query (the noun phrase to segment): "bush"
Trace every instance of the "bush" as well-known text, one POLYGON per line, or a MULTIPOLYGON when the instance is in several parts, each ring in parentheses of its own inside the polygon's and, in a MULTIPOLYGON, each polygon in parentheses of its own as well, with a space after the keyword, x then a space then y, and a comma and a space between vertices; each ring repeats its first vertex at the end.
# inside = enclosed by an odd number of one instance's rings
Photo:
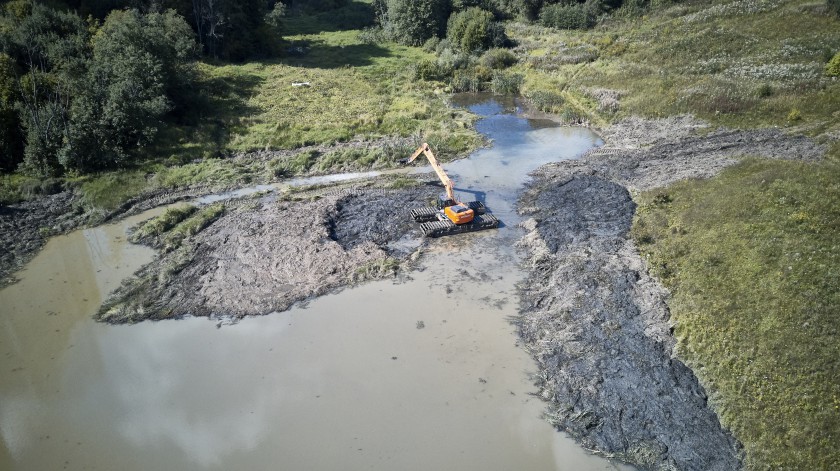
POLYGON ((826 75, 831 76, 840 76, 840 51, 833 56, 833 58, 826 64, 825 71, 826 75))
POLYGON ((510 51, 506 49, 497 48, 493 48, 485 52, 480 61, 483 66, 493 69, 503 69, 511 66, 517 62, 516 56, 510 51))
POLYGON ((494 22, 492 13, 476 7, 471 7, 466 10, 455 13, 449 18, 447 26, 447 37, 452 44, 464 52, 471 52, 484 50, 490 47, 503 45, 506 40, 503 29, 494 22))
POLYGON ((421 45, 430 38, 434 36, 439 36, 443 33, 450 10, 450 3, 446 0, 386 0, 384 14, 386 21, 385 27, 391 37, 403 44, 417 46, 421 45))
POLYGON ((358 38, 362 43, 369 44, 379 44, 388 40, 390 35, 380 27, 369 27, 367 28, 363 28, 358 34, 358 38))
POLYGON ((495 71, 491 83, 491 90, 497 94, 517 94, 524 80, 523 76, 519 74, 507 74, 495 71))
POLYGON ((471 58, 467 53, 455 52, 450 49, 445 49, 439 54, 438 61, 439 63, 451 69, 463 69, 468 68, 471 64, 471 58))
POLYGON ((830 12, 832 12, 836 15, 840 16, 840 0, 827 0, 827 6, 830 12))
POLYGON ((424 43, 423 48, 425 52, 431 53, 435 53, 440 43, 440 38, 435 36, 430 38, 424 43))
POLYGON ((649 0, 625 0, 622 4, 620 9, 616 12, 617 16, 624 17, 633 17, 640 16, 648 10, 649 4, 649 0))
POLYGON ((479 92, 485 90, 485 85, 473 71, 463 70, 456 70, 450 83, 450 86, 453 92, 479 92))
POLYGON ((545 26, 552 27, 558 29, 587 29, 594 26, 597 15, 596 9, 593 6, 597 4, 591 0, 585 4, 571 4, 573 5, 559 4, 547 5, 540 11, 540 22, 545 26))
POLYGON ((441 81, 451 76, 452 71, 452 67, 446 64, 442 64, 433 59, 425 59, 419 61, 414 67, 414 79, 431 80, 436 80, 441 81))
POLYGON ((556 112, 564 105, 565 101, 561 95, 557 93, 546 91, 534 91, 527 95, 527 99, 538 109, 541 111, 550 112, 556 112))
POLYGON ((772 86, 766 83, 765 83, 758 86, 756 90, 756 96, 759 98, 766 98, 772 96, 774 93, 772 86))

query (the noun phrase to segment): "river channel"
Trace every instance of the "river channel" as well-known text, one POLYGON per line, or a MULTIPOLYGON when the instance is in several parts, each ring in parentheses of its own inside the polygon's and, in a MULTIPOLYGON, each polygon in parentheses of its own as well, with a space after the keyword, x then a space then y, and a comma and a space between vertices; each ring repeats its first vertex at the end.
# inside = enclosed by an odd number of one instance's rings
POLYGON ((316 299, 281 313, 244 319, 232 325, 196 318, 115 326, 93 322, 91 316, 110 291, 155 255, 151 249, 126 243, 126 229, 163 210, 159 209, 108 225, 56 237, 17 275, 20 281, 0 291, 0 469, 42 470, 255 469, 314 470, 625 470, 630 468, 591 454, 541 419, 544 403, 530 394, 535 390, 528 378, 537 367, 518 343, 510 319, 518 313, 515 284, 523 279, 514 243, 522 236, 514 204, 528 173, 546 162, 574 158, 601 141, 590 131, 522 117, 513 102, 501 102, 486 96, 464 96, 457 103, 484 117, 476 127, 494 142, 465 159, 445 165, 463 199, 481 198, 504 223, 499 230, 424 241, 418 268, 393 280, 374 281, 316 299))

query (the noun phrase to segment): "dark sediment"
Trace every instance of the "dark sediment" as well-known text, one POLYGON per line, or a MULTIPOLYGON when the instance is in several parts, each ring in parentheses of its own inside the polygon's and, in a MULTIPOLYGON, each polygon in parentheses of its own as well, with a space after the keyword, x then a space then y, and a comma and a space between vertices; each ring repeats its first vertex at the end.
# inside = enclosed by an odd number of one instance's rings
POLYGON ((652 470, 731 470, 741 468, 739 444, 721 425, 694 373, 675 356, 666 291, 648 272, 629 235, 635 209, 629 190, 643 190, 664 186, 681 179, 713 176, 742 156, 813 160, 821 157, 824 149, 806 138, 787 136, 775 130, 698 132, 705 126, 692 118, 680 117, 656 121, 634 119, 617 124, 605 132, 607 146, 590 152, 580 160, 550 164, 540 168, 520 201, 520 212, 528 219, 522 224, 528 232, 520 243, 527 251, 526 267, 529 275, 521 287, 522 311, 517 323, 526 347, 538 362, 540 395, 549 403, 547 419, 580 440, 584 446, 652 470))

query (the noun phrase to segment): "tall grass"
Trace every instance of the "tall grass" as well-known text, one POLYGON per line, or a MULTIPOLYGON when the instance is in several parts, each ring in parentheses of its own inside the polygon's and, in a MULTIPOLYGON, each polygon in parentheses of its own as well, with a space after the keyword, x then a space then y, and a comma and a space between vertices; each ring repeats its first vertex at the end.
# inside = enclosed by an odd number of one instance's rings
POLYGON ((520 60, 513 70, 526 76, 525 91, 584 93, 593 89, 621 91, 619 113, 611 107, 598 111, 602 118, 609 121, 632 115, 654 117, 691 113, 716 123, 732 126, 793 126, 815 135, 838 127, 835 110, 840 109, 840 83, 825 73, 826 64, 840 49, 840 19, 804 0, 756 2, 737 0, 669 3, 661 2, 640 17, 615 15, 588 31, 563 31, 518 23, 508 25, 508 34, 520 45, 515 49, 520 60), (793 107, 801 110, 801 120, 792 122, 786 118, 793 107), (531 88, 537 82, 552 83, 551 87, 531 88))
POLYGON ((748 469, 839 469, 840 451, 836 445, 840 422, 840 342, 840 249, 840 164, 832 162, 814 164, 782 161, 747 160, 712 180, 685 181, 666 189, 644 193, 638 197, 639 209, 631 232, 652 271, 672 290, 671 308, 679 351, 705 383, 724 426, 731 428, 745 447, 748 469))

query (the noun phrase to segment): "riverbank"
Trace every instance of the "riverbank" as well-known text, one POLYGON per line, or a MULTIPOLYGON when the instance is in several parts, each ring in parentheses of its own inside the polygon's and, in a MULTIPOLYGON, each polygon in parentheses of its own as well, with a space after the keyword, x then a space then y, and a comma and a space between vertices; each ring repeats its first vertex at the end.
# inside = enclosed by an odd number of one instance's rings
MULTIPOLYGON (((163 252, 157 258, 124 283, 101 308, 95 318, 112 323, 135 322, 148 319, 180 318, 186 315, 233 319, 287 310, 292 304, 365 280, 393 276, 413 251, 391 246, 399 241, 416 248, 422 235, 409 218, 393 216, 407 214, 411 208, 429 204, 441 189, 410 178, 357 182, 351 187, 329 186, 289 195, 261 194, 211 206, 157 233, 154 239, 140 238, 163 252), (205 223, 192 221, 214 207, 216 212, 205 223)), ((154 219, 136 229, 141 232, 149 225, 162 225, 154 219)))
POLYGON ((776 130, 737 131, 724 129, 710 130, 705 122, 689 117, 676 117, 658 120, 626 119, 604 130, 606 144, 577 160, 542 166, 520 201, 520 213, 528 219, 522 225, 528 232, 520 244, 527 250, 529 275, 521 287, 522 315, 516 320, 525 345, 541 366, 537 381, 541 396, 549 403, 548 419, 590 448, 649 469, 726 470, 741 468, 740 446, 709 407, 707 391, 677 354, 668 302, 669 293, 649 272, 630 234, 636 207, 633 194, 689 178, 709 178, 748 155, 814 161, 820 159, 826 149, 805 137, 788 136, 776 130))

